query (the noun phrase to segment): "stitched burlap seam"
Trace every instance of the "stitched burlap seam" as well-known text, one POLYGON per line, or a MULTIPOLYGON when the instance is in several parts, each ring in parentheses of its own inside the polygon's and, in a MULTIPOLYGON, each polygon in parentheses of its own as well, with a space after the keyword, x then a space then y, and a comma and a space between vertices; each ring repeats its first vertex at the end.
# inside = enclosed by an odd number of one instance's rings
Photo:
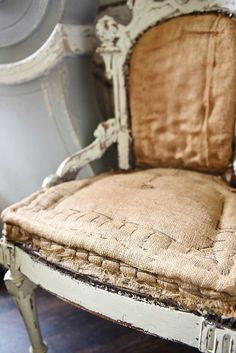
POLYGON ((8 239, 17 242, 24 241, 25 248, 36 251, 41 257, 50 262, 75 272, 94 277, 98 280, 102 282, 132 291, 138 294, 144 294, 149 295, 158 300, 163 301, 169 300, 182 309, 187 310, 197 311, 201 313, 211 313, 219 316, 236 317, 236 298, 224 293, 219 293, 211 290, 190 285, 165 278, 143 271, 119 261, 101 256, 93 252, 77 248, 67 248, 64 246, 35 235, 31 235, 19 227, 6 224, 4 226, 4 232, 8 239))

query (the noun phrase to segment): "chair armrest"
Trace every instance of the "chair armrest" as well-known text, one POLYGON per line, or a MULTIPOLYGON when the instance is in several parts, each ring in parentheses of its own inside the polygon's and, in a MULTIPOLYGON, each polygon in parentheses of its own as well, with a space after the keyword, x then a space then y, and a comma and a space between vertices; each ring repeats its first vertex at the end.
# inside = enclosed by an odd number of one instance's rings
POLYGON ((94 133, 95 140, 89 145, 83 149, 70 156, 61 163, 57 170, 55 175, 49 175, 43 182, 42 187, 50 187, 62 183, 62 182, 74 180, 82 168, 91 162, 97 159, 101 158, 104 153, 113 143, 117 142, 117 123, 115 117, 99 124, 97 128, 94 133))

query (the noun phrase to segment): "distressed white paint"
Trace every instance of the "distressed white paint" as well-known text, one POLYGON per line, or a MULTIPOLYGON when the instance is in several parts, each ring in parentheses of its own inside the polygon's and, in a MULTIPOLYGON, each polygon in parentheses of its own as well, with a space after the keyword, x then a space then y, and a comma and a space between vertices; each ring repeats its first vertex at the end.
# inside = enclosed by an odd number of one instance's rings
POLYGON ((202 329, 200 345, 200 351, 206 353, 212 353, 210 352, 217 353, 235 353, 236 351, 236 332, 229 329, 215 326, 211 323, 204 321, 202 325, 202 329))
POLYGON ((115 321, 131 325, 136 328, 141 329, 151 334, 185 343, 194 347, 198 347, 199 343, 199 337, 201 332, 202 318, 193 314, 182 312, 172 309, 159 306, 152 303, 131 298, 127 295, 116 293, 112 293, 107 290, 96 287, 75 279, 68 275, 44 264, 33 258, 17 247, 11 246, 13 267, 18 270, 25 276, 31 280, 36 284, 56 295, 95 313, 102 315, 115 321))
POLYGON ((93 49, 95 44, 93 27, 88 25, 57 24, 48 39, 36 52, 22 60, 16 62, 0 65, 0 84, 15 84, 29 81, 46 74, 51 69, 66 56, 89 53, 93 49))
POLYGON ((80 170, 85 166, 91 162, 97 159, 101 158, 104 153, 108 148, 111 145, 117 141, 117 136, 116 119, 110 119, 100 124, 94 133, 95 139, 90 145, 69 157, 64 161, 61 164, 58 168, 55 175, 51 175, 46 178, 43 183, 42 187, 49 187, 57 184, 61 182, 75 179, 80 170))
POLYGON ((127 169, 130 167, 129 158, 129 150, 131 146, 130 141, 131 141, 129 129, 129 114, 127 98, 126 75, 128 68, 127 63, 129 55, 138 37, 146 30, 163 20, 184 14, 188 14, 194 12, 207 12, 215 10, 235 14, 236 12, 236 0, 166 0, 162 1, 150 0, 128 0, 127 4, 132 12, 132 19, 130 23, 125 26, 116 22, 116 20, 109 16, 105 16, 99 20, 96 27, 96 31, 101 43, 99 51, 103 57, 106 67, 107 77, 113 81, 115 105, 115 116, 120 130, 122 130, 122 134, 118 136, 118 141, 119 163, 121 169, 127 169))
MULTIPOLYGON (((177 310, 171 307, 164 307, 136 296, 131 296, 123 292, 117 292, 109 291, 107 287, 101 288, 74 278, 68 274, 55 267, 49 266, 15 246, 6 242, 4 239, 0 241, 0 262, 6 267, 10 268, 14 280, 12 294, 17 298, 23 294, 25 296, 32 292, 34 288, 33 283, 68 301, 94 313, 98 314, 122 324, 129 325, 134 328, 142 330, 149 334, 183 343, 196 348, 205 353, 235 353, 236 335, 236 331, 207 321, 200 316, 190 313, 177 310), (14 283, 26 283, 18 285, 19 294, 14 284, 14 283)), ((24 316, 25 323, 29 325, 31 330, 31 322, 32 318, 37 321, 36 311, 32 312, 27 312, 24 316)), ((42 343, 40 331, 35 334, 29 333, 32 345, 32 339, 42 343)), ((44 350, 40 351, 35 350, 33 353, 44 353, 44 350)), ((21 303, 21 308, 25 305, 21 303)), ((42 348, 45 349, 44 343, 42 348)))
POLYGON ((19 311, 25 324, 29 337, 31 344, 30 353, 47 353, 47 346, 45 342, 43 342, 41 333, 39 325, 34 292, 36 287, 36 285, 32 282, 20 272, 14 268, 10 266, 10 268, 6 274, 4 278, 5 283, 9 293, 13 296, 19 309, 19 311))
MULTIPOLYGON (((40 262, 20 249, 9 244, 2 240, 0 244, 0 263, 10 268, 11 273, 21 273, 32 281, 60 297, 91 311, 121 323, 125 323, 151 334, 160 336, 167 339, 179 341, 200 349, 202 352, 221 353, 235 353, 236 331, 225 327, 206 322, 202 317, 189 313, 176 310, 170 307, 166 308, 136 297, 131 297, 121 292, 115 293, 75 279, 59 270, 40 262)), ((97 26, 97 33, 102 43, 99 50, 105 61, 107 74, 109 78, 113 80, 115 105, 115 117, 101 124, 95 134, 96 139, 91 145, 70 157, 60 165, 56 174, 45 181, 44 186, 49 186, 75 177, 80 169, 89 162, 100 157, 111 144, 118 142, 119 159, 120 167, 124 169, 129 168, 129 156, 130 134, 129 128, 125 70, 129 54, 138 36, 148 28, 165 19, 195 11, 202 12, 206 11, 219 10, 236 13, 236 0, 166 0, 159 2, 152 0, 129 0, 128 5, 134 14, 130 23, 126 26, 119 24, 110 17, 106 16, 100 20, 97 26)), ((39 338, 40 333, 34 334, 39 338)))
POLYGON ((107 78, 112 79, 114 92, 115 117, 112 121, 112 125, 107 132, 106 140, 109 143, 104 143, 103 138, 99 137, 90 145, 64 161, 59 167, 55 175, 49 177, 44 181, 43 186, 51 186, 61 182, 75 178, 81 168, 90 162, 101 157, 107 148, 113 143, 117 142, 118 148, 119 167, 122 169, 128 169, 131 167, 130 163, 131 133, 129 129, 129 112, 127 99, 126 72, 128 68, 127 61, 130 53, 137 39, 144 31, 162 20, 196 11, 203 12, 218 10, 236 13, 236 0, 223 0, 219 1, 211 0, 165 0, 160 2, 153 0, 128 0, 127 3, 133 14, 131 22, 127 25, 118 24, 111 16, 105 16, 99 20, 95 30, 102 44, 98 50, 105 62, 107 78))

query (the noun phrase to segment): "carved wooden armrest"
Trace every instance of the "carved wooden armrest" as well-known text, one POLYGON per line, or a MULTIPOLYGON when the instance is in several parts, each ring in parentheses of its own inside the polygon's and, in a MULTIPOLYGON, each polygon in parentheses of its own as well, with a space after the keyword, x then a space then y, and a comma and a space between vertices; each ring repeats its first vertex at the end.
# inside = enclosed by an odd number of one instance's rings
POLYGON ((101 158, 104 153, 113 143, 117 142, 117 123, 116 119, 112 118, 99 124, 97 128, 94 133, 96 139, 89 145, 83 149, 70 156, 61 163, 56 172, 56 174, 50 175, 43 181, 42 187, 50 187, 66 181, 74 180, 78 174, 81 169, 89 163, 97 159, 101 158))

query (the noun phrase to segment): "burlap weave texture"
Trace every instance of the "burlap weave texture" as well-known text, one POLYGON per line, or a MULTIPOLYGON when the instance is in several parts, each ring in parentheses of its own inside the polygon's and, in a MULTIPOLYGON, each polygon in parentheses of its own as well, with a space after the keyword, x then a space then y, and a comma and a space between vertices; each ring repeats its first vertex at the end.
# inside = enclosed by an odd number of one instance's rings
MULTIPOLYGON (((5 210, 2 215, 5 226, 6 236, 11 240, 26 243, 32 237, 41 238, 54 244, 62 245, 66 249, 83 249, 108 260, 121 262, 137 270, 171 280, 173 282, 187 285, 195 289, 200 288, 224 295, 234 298, 236 294, 236 264, 235 260, 236 240, 236 220, 234 216, 236 211, 236 196, 226 184, 218 178, 195 172, 167 169, 152 169, 124 174, 103 175, 83 181, 76 181, 62 184, 53 188, 41 190, 23 201, 5 210), (21 231, 11 232, 11 225, 18 227, 21 231)), ((111 264, 113 273, 121 270, 115 264, 111 264)), ((43 251, 43 241, 42 241, 40 246, 43 251)))
POLYGON ((177 167, 210 172, 223 172, 231 165, 233 135, 236 110, 236 67, 235 63, 236 51, 236 25, 235 21, 221 14, 206 14, 204 15, 192 15, 175 18, 160 24, 150 29, 139 39, 132 52, 129 73, 129 90, 132 125, 132 133, 134 141, 134 150, 137 164, 151 167, 177 167))

